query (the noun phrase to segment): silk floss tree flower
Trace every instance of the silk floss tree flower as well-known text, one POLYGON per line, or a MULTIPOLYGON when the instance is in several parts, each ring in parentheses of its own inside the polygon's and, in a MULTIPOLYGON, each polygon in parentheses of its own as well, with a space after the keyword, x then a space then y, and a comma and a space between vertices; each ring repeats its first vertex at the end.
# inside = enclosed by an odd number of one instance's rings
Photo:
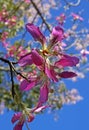
POLYGON ((53 49, 53 46, 56 46, 57 42, 61 42, 65 37, 64 36, 64 30, 59 26, 54 27, 51 34, 52 36, 52 40, 51 38, 49 45, 48 43, 48 47, 46 43, 46 38, 42 33, 39 28, 32 24, 28 24, 30 23, 26 24, 26 28, 28 32, 32 35, 35 40, 40 42, 42 45, 42 49, 32 49, 31 52, 21 57, 18 62, 20 66, 25 67, 23 66, 30 65, 35 65, 39 74, 38 75, 40 76, 32 77, 28 77, 29 82, 28 80, 27 82, 25 78, 21 83, 20 88, 23 91, 27 91, 31 89, 35 86, 39 84, 39 83, 42 84, 47 80, 48 81, 58 82, 58 79, 63 78, 71 78, 76 76, 78 75, 73 72, 64 71, 63 69, 66 67, 72 67, 79 63, 79 59, 78 58, 74 56, 70 56, 65 54, 62 52, 58 53, 60 52, 55 53, 53 49), (54 59, 55 62, 53 63, 52 64, 50 59, 54 59), (56 57, 57 60, 55 61, 54 57, 56 57), (61 66, 63 71, 60 71, 61 66), (45 43, 45 47, 44 49, 44 45, 45 43), (57 72, 56 70, 57 68, 57 72))
POLYGON ((42 105, 48 100, 48 92, 49 90, 46 82, 40 89, 40 94, 38 102, 36 106, 37 107, 35 107, 31 109, 26 109, 22 111, 24 112, 19 112, 14 114, 11 120, 11 121, 14 125, 15 122, 17 122, 16 125, 15 125, 13 130, 22 130, 22 128, 25 122, 32 122, 33 121, 35 117, 34 113, 38 113, 47 108, 48 107, 50 106, 46 105, 42 105))
POLYGON ((63 28, 59 26, 54 27, 51 33, 51 38, 49 38, 48 44, 46 38, 40 30, 40 29, 33 24, 29 23, 25 25, 27 26, 26 27, 27 31, 31 34, 35 41, 37 41, 41 43, 41 47, 40 49, 36 48, 37 49, 32 48, 30 52, 20 57, 18 61, 19 66, 23 67, 30 66, 33 68, 32 69, 27 79, 23 79, 20 84, 20 90, 23 91, 27 91, 32 89, 38 85, 40 86, 40 94, 38 102, 36 106, 37 107, 35 107, 31 109, 26 109, 28 114, 26 115, 26 112, 23 112, 19 115, 17 116, 14 115, 12 119, 12 124, 13 123, 18 120, 18 123, 15 125, 14 130, 18 130, 18 129, 22 130, 22 127, 25 121, 29 122, 31 122, 34 118, 34 113, 37 113, 50 106, 46 105, 44 105, 47 101, 48 99, 49 91, 51 84, 59 82, 60 78, 71 78, 77 76, 77 74, 73 72, 69 71, 64 71, 65 68, 70 67, 76 66, 79 62, 79 60, 77 57, 68 55, 66 54, 61 50, 58 51, 54 50, 55 47, 59 45, 60 46, 59 42, 60 43, 61 43, 65 37, 63 28), (16 119, 14 122, 13 119, 16 117, 16 119), (34 76, 34 71, 36 72, 34 76), (26 116, 24 116, 24 113, 25 113, 26 116), (35 67, 32 67, 33 65, 35 67), (29 118, 29 121, 28 120, 29 118))

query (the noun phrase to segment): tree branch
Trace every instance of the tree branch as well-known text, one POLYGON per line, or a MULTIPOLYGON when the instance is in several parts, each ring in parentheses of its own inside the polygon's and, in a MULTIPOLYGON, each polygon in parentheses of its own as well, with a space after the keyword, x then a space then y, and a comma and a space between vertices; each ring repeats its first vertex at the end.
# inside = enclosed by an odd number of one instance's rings
POLYGON ((66 0, 64 0, 68 6, 78 6, 80 4, 81 0, 77 0, 77 2, 75 3, 69 2, 66 0))
POLYGON ((11 76, 12 88, 11 90, 12 94, 13 99, 15 95, 14 84, 13 74, 12 65, 10 61, 1 57, 0 56, 0 60, 8 64, 10 68, 10 74, 11 76))
POLYGON ((48 24, 42 15, 42 14, 35 3, 34 4, 33 0, 30 0, 31 3, 36 10, 38 14, 41 18, 43 22, 46 26, 49 31, 50 33, 51 31, 51 30, 48 24))

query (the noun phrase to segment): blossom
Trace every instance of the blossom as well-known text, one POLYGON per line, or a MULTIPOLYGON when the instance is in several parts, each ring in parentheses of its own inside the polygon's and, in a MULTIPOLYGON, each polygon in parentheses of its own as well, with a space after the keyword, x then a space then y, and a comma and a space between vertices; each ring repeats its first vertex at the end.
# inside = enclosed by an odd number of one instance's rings
POLYGON ((64 94, 61 94, 61 100, 63 104, 77 104, 75 103, 83 99, 79 94, 77 90, 78 89, 74 89, 66 91, 64 94))
MULTIPOLYGON (((17 124, 15 125, 13 130, 22 130, 22 128, 26 119, 25 119, 25 117, 22 112, 15 113, 12 118, 12 117, 11 122, 14 123, 17 122, 17 124), (17 121, 18 121, 18 122, 17 121)), ((34 118, 34 116, 31 114, 28 115, 28 119, 27 119, 27 122, 32 122, 34 118)))
POLYGON ((24 119, 22 117, 22 113, 20 111, 19 113, 15 113, 12 118, 11 122, 14 123, 17 121, 19 122, 15 125, 15 126, 13 130, 22 130, 23 125, 24 123, 24 119))
POLYGON ((84 19, 82 17, 75 13, 71 13, 72 17, 73 15, 74 20, 78 20, 83 21, 84 19))
POLYGON ((4 42, 5 42, 9 35, 10 34, 6 31, 4 31, 1 36, 1 41, 4 42))
POLYGON ((66 17, 64 13, 60 14, 60 16, 57 16, 56 19, 57 20, 59 24, 63 25, 64 21, 65 21, 66 17))
POLYGON ((87 56, 85 55, 89 54, 89 51, 87 49, 83 49, 79 52, 84 56, 87 56))
POLYGON ((34 25, 30 23, 27 23, 26 26, 27 31, 32 35, 35 41, 38 41, 42 44, 44 44, 46 40, 45 36, 42 34, 39 28, 40 27, 37 27, 34 25))
POLYGON ((47 105, 43 105, 43 103, 45 103, 48 99, 48 95, 49 91, 48 87, 48 83, 49 82, 45 83, 44 84, 40 89, 40 93, 39 100, 37 106, 31 109, 30 110, 28 115, 27 116, 27 121, 25 118, 24 114, 22 112, 16 113, 14 114, 11 121, 12 121, 12 123, 18 122, 17 123, 14 128, 13 130, 22 130, 22 128, 24 124, 25 121, 30 122, 32 122, 34 120, 34 116, 33 113, 37 113, 42 111, 42 110, 47 108, 49 106, 47 105))
POLYGON ((61 42, 64 38, 64 30, 59 26, 55 26, 52 31, 51 35, 52 35, 51 41, 50 41, 52 45, 58 42, 61 42))

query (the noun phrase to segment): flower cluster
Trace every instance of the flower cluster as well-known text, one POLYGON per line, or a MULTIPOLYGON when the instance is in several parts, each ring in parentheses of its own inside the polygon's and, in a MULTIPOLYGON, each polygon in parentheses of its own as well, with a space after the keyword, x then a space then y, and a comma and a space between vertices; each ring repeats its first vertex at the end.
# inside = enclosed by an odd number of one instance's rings
MULTIPOLYGON (((62 45, 62 41, 66 38, 65 35, 63 28, 59 25, 53 28, 49 38, 49 39, 48 43, 47 40, 43 33, 40 31, 39 27, 35 26, 34 24, 28 23, 26 25, 26 30, 31 34, 35 41, 38 41, 40 44, 40 48, 35 48, 35 46, 34 44, 34 48, 31 48, 31 51, 28 53, 20 57, 20 58, 18 61, 18 63, 20 67, 24 67, 28 66, 32 67, 32 71, 28 75, 27 80, 25 79, 21 80, 20 86, 20 90, 23 91, 28 91, 37 86, 38 85, 40 85, 40 94, 38 102, 36 107, 31 109, 30 108, 29 114, 30 112, 31 117, 28 117, 27 121, 29 122, 28 120, 29 118, 31 122, 33 119, 32 113, 39 111, 39 112, 47 107, 49 105, 43 106, 43 104, 47 102, 49 93, 50 87, 52 84, 52 83, 56 83, 60 81, 61 78, 72 78, 76 76, 77 76, 77 74, 73 72, 67 70, 67 67, 71 67, 75 66, 79 63, 79 59, 75 56, 71 56, 67 54, 64 53, 62 45), (34 74, 35 71, 35 76, 34 74)), ((15 115, 14 116, 12 119, 13 124, 16 120, 19 120, 18 124, 16 125, 14 130, 20 129, 21 130, 24 122, 26 120, 24 116, 24 111, 23 113, 15 115), (13 118, 17 119, 14 121, 13 121, 14 119, 13 118)))
POLYGON ((17 17, 13 15, 13 16, 10 17, 9 15, 9 11, 4 8, 4 10, 3 8, 1 12, 0 13, 0 22, 1 22, 7 26, 9 28, 10 28, 16 25, 16 23, 17 17))

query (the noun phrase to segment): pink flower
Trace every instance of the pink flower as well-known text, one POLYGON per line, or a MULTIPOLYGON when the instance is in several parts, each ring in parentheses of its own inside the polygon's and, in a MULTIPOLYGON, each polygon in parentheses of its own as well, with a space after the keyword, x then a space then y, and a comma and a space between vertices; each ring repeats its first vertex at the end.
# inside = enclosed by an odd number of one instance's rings
POLYGON ((82 17, 75 13, 70 14, 73 16, 74 20, 78 20, 83 21, 84 19, 82 17))
POLYGON ((35 41, 39 41, 42 45, 45 43, 46 39, 45 37, 41 32, 39 28, 40 27, 37 27, 34 25, 30 23, 27 23, 26 26, 27 31, 32 35, 35 40, 35 41))
POLYGON ((63 55, 63 56, 59 61, 55 62, 55 66, 61 67, 60 66, 64 67, 71 66, 69 67, 75 66, 77 66, 75 65, 79 63, 79 59, 76 57, 75 56, 63 55))
MULTIPOLYGON (((22 127, 23 127, 24 123, 26 120, 23 114, 20 112, 19 113, 16 113, 13 116, 11 120, 12 123, 14 123, 17 122, 17 124, 15 126, 13 130, 22 130, 22 127), (18 122, 17 122, 18 121, 18 122)), ((28 116, 27 122, 32 122, 34 118, 34 115, 32 115, 31 113, 28 116)))
POLYGON ((4 42, 5 42, 9 35, 9 33, 5 31, 5 32, 2 33, 1 37, 1 41, 4 42))
POLYGON ((80 53, 84 56, 87 56, 85 55, 89 54, 89 51, 85 49, 82 49, 80 53))
POLYGON ((52 41, 55 43, 59 41, 61 42, 64 38, 64 30, 59 26, 57 26, 53 28, 52 33, 52 37, 53 37, 52 41))
POLYGON ((71 72, 65 71, 61 73, 58 75, 62 78, 72 78, 77 76, 77 74, 73 72, 71 72))
POLYGON ((23 125, 24 123, 24 119, 22 117, 22 113, 20 111, 19 113, 15 113, 13 116, 11 121, 13 122, 11 123, 15 123, 17 120, 18 122, 15 126, 13 130, 22 130, 23 125))
POLYGON ((56 21, 57 20, 59 24, 63 25, 64 21, 65 21, 66 17, 64 13, 60 14, 60 16, 56 17, 56 21))

